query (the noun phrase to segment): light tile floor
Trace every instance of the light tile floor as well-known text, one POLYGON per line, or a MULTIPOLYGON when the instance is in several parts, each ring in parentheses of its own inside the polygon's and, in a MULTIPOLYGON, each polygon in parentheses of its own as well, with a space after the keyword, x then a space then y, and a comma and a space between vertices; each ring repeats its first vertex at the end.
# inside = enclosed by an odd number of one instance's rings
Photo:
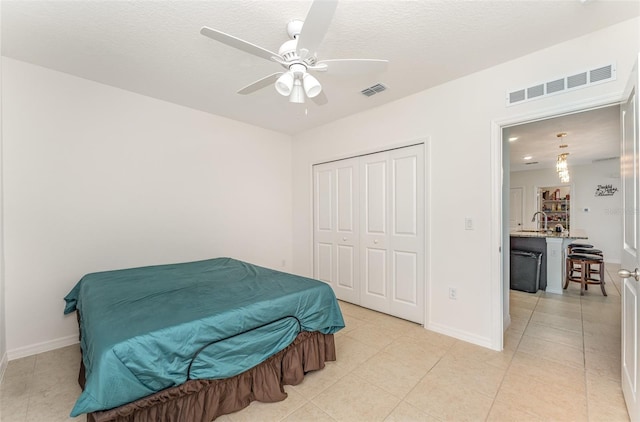
MULTIPOLYGON (((301 385, 285 387, 289 397, 282 402, 267 404, 255 402, 242 411, 221 417, 220 421, 462 421, 529 421, 544 420, 567 421, 628 421, 620 386, 620 291, 616 265, 607 264, 608 297, 603 297, 598 286, 592 286, 584 297, 580 297, 578 284, 572 283, 564 295, 534 294, 512 291, 510 299, 512 324, 505 333, 505 350, 497 352, 424 330, 417 325, 346 303, 341 303, 347 327, 336 335, 338 361, 327 363, 325 370, 309 374, 301 385)), ((74 419, 67 416, 80 391, 76 381, 79 357, 77 345, 10 362, 0 389, 0 419, 4 422, 85 420, 84 416, 74 419)))

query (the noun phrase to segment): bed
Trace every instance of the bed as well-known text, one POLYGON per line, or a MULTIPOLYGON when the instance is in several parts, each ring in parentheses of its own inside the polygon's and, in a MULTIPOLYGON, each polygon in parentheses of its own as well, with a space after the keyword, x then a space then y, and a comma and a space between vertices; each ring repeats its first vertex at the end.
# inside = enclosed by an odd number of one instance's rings
POLYGON ((209 421, 220 415, 241 409, 254 400, 270 402, 287 398, 282 385, 300 383, 305 372, 323 368, 325 361, 335 360, 334 333, 345 326, 336 298, 329 285, 318 281, 257 266, 230 258, 216 258, 202 261, 100 272, 85 275, 65 298, 65 315, 77 311, 82 357, 79 381, 84 389, 71 412, 71 417, 86 413, 88 421, 170 420, 209 421))

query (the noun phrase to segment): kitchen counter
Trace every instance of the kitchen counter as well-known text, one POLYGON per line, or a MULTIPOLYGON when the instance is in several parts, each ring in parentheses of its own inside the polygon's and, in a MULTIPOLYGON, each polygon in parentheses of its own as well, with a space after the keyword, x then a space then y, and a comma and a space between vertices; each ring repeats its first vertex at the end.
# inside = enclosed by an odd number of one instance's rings
POLYGON ((589 238, 584 230, 575 229, 568 232, 557 233, 550 231, 545 232, 537 231, 514 231, 510 233, 510 248, 520 250, 543 253, 541 265, 540 288, 550 293, 563 294, 562 286, 564 279, 565 266, 564 264, 566 251, 568 244, 578 239, 584 240, 589 238))
POLYGON ((544 238, 564 238, 573 240, 578 239, 588 239, 585 230, 575 229, 573 230, 559 233, 552 231, 548 231, 528 230, 514 231, 510 232, 510 236, 515 237, 521 237, 544 238))

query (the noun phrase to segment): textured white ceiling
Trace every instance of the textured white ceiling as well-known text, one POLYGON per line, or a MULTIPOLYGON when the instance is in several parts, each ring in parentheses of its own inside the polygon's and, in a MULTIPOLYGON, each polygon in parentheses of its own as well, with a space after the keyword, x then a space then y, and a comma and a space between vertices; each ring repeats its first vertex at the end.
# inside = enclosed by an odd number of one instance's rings
POLYGON ((503 134, 504 138, 517 137, 515 141, 509 143, 511 171, 524 171, 555 167, 557 156, 562 153, 569 153, 568 162, 569 166, 590 164, 595 160, 620 157, 620 107, 615 105, 528 123, 504 129, 503 134), (556 136, 560 133, 566 133, 562 140, 556 136), (532 160, 524 160, 523 156, 532 156, 532 160), (559 148, 564 144, 567 148, 559 148))
POLYGON ((212 1, 4 1, 2 6, 2 51, 3 55, 160 99, 282 132, 292 134, 383 104, 445 82, 639 15, 640 2, 634 1, 415 1, 343 1, 339 3, 328 33, 318 52, 319 59, 352 58, 390 59, 389 69, 383 74, 351 77, 317 74, 330 101, 324 106, 291 104, 269 87, 248 96, 236 95, 237 90, 262 77, 280 70, 278 65, 233 49, 200 35, 201 26, 212 27, 275 51, 287 39, 286 24, 290 19, 304 19, 311 1, 258 1, 254 0, 212 1), (387 85, 388 91, 368 98, 358 92, 378 81, 387 85))

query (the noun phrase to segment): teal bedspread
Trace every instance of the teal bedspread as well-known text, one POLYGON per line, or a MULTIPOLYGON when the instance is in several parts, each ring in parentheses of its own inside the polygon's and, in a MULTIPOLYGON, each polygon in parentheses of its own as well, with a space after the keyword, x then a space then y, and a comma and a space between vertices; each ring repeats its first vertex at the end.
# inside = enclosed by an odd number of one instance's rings
POLYGON ((333 291, 327 284, 315 280, 264 268, 229 258, 217 258, 203 261, 92 273, 83 277, 65 298, 65 314, 78 310, 80 314, 81 345, 86 373, 86 384, 72 411, 71 416, 113 408, 185 382, 190 363, 199 350, 203 349, 194 361, 191 370, 191 379, 219 379, 234 376, 258 364, 289 345, 299 332, 298 322, 293 318, 281 318, 294 315, 300 322, 302 331, 317 331, 327 334, 335 333, 345 325, 333 291), (206 346, 218 339, 227 339, 210 346, 206 346), (235 335, 260 326, 257 330, 235 335))

